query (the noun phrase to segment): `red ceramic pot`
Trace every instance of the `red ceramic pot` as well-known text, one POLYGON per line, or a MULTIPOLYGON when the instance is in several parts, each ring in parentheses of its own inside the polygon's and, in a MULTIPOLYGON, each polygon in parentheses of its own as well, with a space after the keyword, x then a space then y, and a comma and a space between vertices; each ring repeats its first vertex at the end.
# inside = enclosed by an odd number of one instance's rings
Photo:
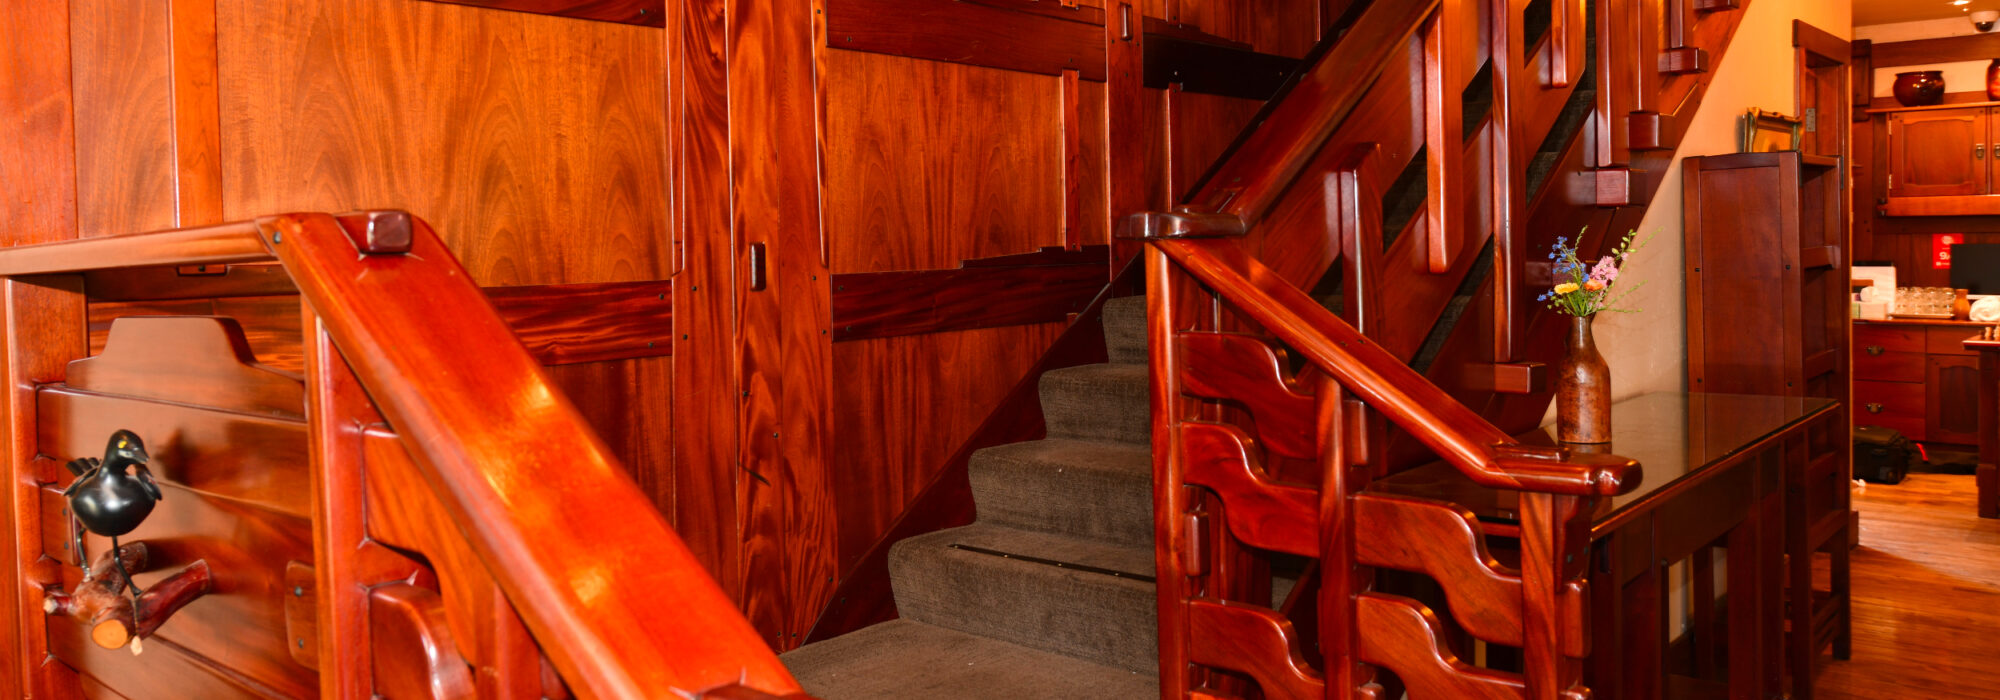
POLYGON ((1941 71, 1916 71, 1912 72, 1899 73, 1893 87, 1893 93, 1899 104, 1910 107, 1940 104, 1944 95, 1945 85, 1941 71))

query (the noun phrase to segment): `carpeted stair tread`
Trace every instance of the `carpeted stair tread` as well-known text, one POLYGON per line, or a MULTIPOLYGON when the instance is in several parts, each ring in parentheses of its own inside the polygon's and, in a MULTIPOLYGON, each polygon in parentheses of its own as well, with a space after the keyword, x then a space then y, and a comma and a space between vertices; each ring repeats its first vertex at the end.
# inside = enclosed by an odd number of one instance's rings
POLYGON ((1123 443, 1054 438, 990 447, 972 455, 969 470, 979 521, 1050 533, 1095 539, 1148 548, 1153 538, 1150 450, 1144 447, 1123 443))
POLYGON ((1146 326, 1146 296, 1134 296, 1111 299, 1107 301, 1103 310, 1104 332, 1111 362, 1125 364, 1144 364, 1148 362, 1146 326))
POLYGON ((1129 546, 980 523, 906 539, 891 548, 889 566, 897 608, 904 619, 927 623, 1134 671, 1153 672, 1157 665, 1157 651, 1152 546, 1129 546))
POLYGON ((1014 700, 1020 698, 1094 698, 1142 700, 1158 697, 1157 676, 1103 665, 909 620, 894 620, 789 652, 781 657, 809 694, 822 700, 906 700, 948 698, 967 700, 1014 700))
POLYGON ((1045 372, 1039 383, 1040 398, 1050 437, 1116 441, 1139 445, 1150 445, 1150 434, 1148 369, 1146 365, 1106 363, 1072 367, 1045 372))

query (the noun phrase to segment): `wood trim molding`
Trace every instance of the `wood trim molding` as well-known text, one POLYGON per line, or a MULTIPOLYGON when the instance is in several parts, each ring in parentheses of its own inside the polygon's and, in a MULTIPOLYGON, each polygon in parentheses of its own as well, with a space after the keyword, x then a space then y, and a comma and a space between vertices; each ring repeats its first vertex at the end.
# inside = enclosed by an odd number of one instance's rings
POLYGON ((1052 248, 1036 254, 970 261, 956 269, 834 274, 831 313, 835 342, 1067 320, 1070 314, 1081 312, 1105 285, 1104 270, 1109 251, 1103 246, 1090 246, 1075 252, 1052 248))
POLYGON ((1802 20, 1794 19, 1792 25, 1792 46, 1843 63, 1850 63, 1853 53, 1850 43, 1828 32, 1802 20))
POLYGON ((1985 61, 2000 55, 2000 34, 1979 34, 1975 35, 1872 44, 1870 55, 1876 68, 1895 67, 1963 61, 1985 61))
POLYGON ((485 8, 654 27, 665 27, 665 0, 430 0, 436 2, 485 8))

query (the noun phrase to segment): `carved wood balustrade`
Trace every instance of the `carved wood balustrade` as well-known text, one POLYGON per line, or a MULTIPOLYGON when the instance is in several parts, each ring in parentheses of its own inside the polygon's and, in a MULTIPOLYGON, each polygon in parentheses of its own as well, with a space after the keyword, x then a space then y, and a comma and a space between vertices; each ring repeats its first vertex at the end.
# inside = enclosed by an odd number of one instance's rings
POLYGON ((1246 254, 1234 238, 1151 238, 1147 258, 1154 428, 1156 557, 1159 587, 1163 697, 1233 696, 1246 675, 1268 698, 1396 697, 1375 674, 1385 668, 1416 698, 1584 698, 1581 661, 1587 654, 1584 514, 1595 501, 1636 487, 1639 466, 1624 458, 1520 446, 1246 254), (1367 440, 1370 413, 1378 413, 1483 485, 1520 491, 1522 515, 1517 567, 1498 563, 1471 512, 1450 503, 1369 493, 1365 487, 1380 458, 1380 443, 1367 440), (1420 600, 1376 589, 1376 570, 1402 570, 1434 578, 1459 629, 1487 644, 1520 648, 1524 662, 1519 672, 1481 668, 1461 659, 1433 610, 1420 600), (1315 595, 1312 619, 1289 618, 1269 603, 1265 552, 1314 558, 1318 575, 1293 593, 1315 595), (1286 483, 1279 462, 1310 462, 1316 483, 1286 483), (1309 369, 1293 374, 1280 343, 1301 355, 1309 369), (1317 628, 1317 640, 1297 631, 1300 622, 1317 628), (1221 330, 1246 325, 1258 334, 1221 330))

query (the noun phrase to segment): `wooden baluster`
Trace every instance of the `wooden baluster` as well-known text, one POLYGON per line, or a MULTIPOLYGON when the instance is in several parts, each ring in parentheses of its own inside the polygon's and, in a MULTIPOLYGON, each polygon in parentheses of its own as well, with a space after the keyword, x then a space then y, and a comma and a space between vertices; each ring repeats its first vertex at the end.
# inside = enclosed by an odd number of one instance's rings
POLYGON ((1584 33, 1590 29, 1585 26, 1585 0, 1553 0, 1551 23, 1549 27, 1550 41, 1550 53, 1542 83, 1549 88, 1567 88, 1580 77, 1587 60, 1582 56, 1587 42, 1584 33))
POLYGON ((1323 475, 1319 507, 1321 588, 1318 600, 1320 647, 1325 659, 1327 700, 1351 700, 1359 690, 1373 682, 1373 670, 1358 659, 1355 596, 1372 589, 1373 572, 1357 564, 1354 537, 1366 535, 1355 532, 1351 495, 1365 484, 1366 479, 1354 470, 1356 434, 1350 429, 1358 424, 1347 414, 1352 410, 1336 380, 1321 374, 1316 385, 1316 424, 1322 437, 1320 462, 1323 475))
POLYGON ((1190 402, 1182 397, 1179 367, 1183 359, 1174 335, 1181 322, 1178 309, 1186 280, 1162 250, 1149 246, 1146 250, 1149 360, 1151 368, 1150 395, 1154 489, 1155 544, 1161 690, 1163 698, 1185 698, 1193 687, 1189 662, 1189 635, 1186 602, 1191 593, 1189 563, 1182 555, 1197 535, 1188 525, 1191 500, 1183 483, 1183 466, 1177 426, 1190 402))
POLYGON ((1380 336, 1383 319, 1378 292, 1382 227, 1381 196, 1364 172, 1369 160, 1380 150, 1374 143, 1358 145, 1342 156, 1328 177, 1329 199, 1332 203, 1335 232, 1341 244, 1341 255, 1348 267, 1344 282, 1346 320, 1363 335, 1380 336))
POLYGON ((1697 0, 1669 0, 1665 9, 1666 49, 1659 55, 1658 72, 1675 75, 1707 71, 1707 53, 1695 45, 1695 26, 1697 22, 1697 0))
POLYGON ((1464 247, 1465 206, 1458 191, 1462 178, 1464 144, 1462 95, 1466 81, 1465 63, 1451 46, 1470 54, 1476 50, 1477 13, 1467 14, 1468 0, 1445 0, 1424 33, 1424 118, 1427 161, 1426 242, 1427 270, 1434 275, 1449 272, 1464 247))
POLYGON ((1513 89, 1523 47, 1517 12, 1511 0, 1489 0, 1493 19, 1489 27, 1489 44, 1493 55, 1491 77, 1493 81, 1491 113, 1492 134, 1489 162, 1493 170, 1488 202, 1494 241, 1491 361, 1501 363, 1513 361, 1520 344, 1515 334, 1525 327, 1520 299, 1525 243, 1515 236, 1516 218, 1525 208, 1525 198, 1516 187, 1524 172, 1514 156, 1516 135, 1513 131, 1514 106, 1513 89))

